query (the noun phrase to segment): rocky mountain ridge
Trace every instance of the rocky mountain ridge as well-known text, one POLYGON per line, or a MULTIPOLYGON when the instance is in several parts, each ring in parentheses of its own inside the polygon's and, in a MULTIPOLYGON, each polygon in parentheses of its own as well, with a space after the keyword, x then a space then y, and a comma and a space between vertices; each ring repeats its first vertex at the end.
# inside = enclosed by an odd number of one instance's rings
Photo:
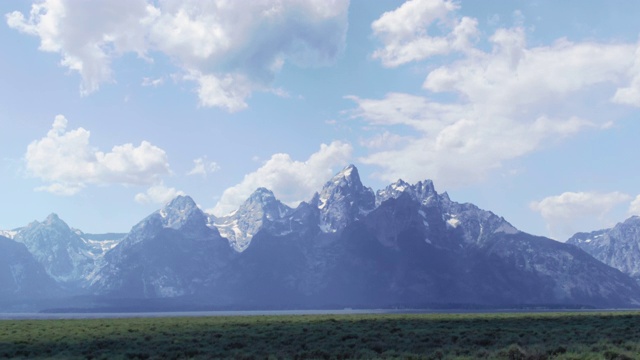
POLYGON ((48 275, 61 285, 70 289, 80 289, 86 286, 86 277, 101 265, 104 254, 116 246, 124 234, 107 234, 110 236, 88 235, 79 230, 71 228, 53 212, 42 222, 34 221, 25 227, 3 232, 12 240, 25 245, 28 250, 43 267, 48 275))
POLYGON ((536 305, 609 307, 640 305, 640 286, 628 276, 596 260, 575 246, 520 232, 503 218, 472 204, 453 202, 446 193, 439 194, 429 179, 412 185, 400 180, 376 192, 362 185, 356 166, 350 165, 335 175, 310 200, 292 208, 281 203, 269 189, 259 188, 234 213, 219 217, 204 213, 189 196, 179 196, 135 225, 121 240, 109 242, 103 238, 91 240, 70 228, 55 216, 7 234, 27 247, 54 282, 79 293, 105 299, 174 299, 194 304, 222 307, 260 308, 503 306, 536 305))
POLYGON ((640 282, 640 217, 633 216, 623 222, 616 225, 612 228, 599 230, 591 232, 585 232, 577 233, 566 242, 575 245, 579 247, 600 261, 629 275, 640 282))

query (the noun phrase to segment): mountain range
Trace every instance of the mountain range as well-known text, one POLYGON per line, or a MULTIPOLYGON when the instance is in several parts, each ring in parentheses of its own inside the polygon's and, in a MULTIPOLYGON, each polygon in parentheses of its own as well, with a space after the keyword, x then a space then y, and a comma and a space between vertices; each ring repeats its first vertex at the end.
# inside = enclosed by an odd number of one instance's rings
MULTIPOLYGON (((592 252, 583 244, 595 244, 598 237, 618 238, 604 233, 578 234, 566 244, 519 231, 503 218, 472 204, 453 202, 446 193, 437 193, 431 180, 410 184, 400 180, 376 192, 363 185, 356 168, 351 164, 330 179, 310 200, 292 208, 279 201, 269 189, 259 188, 233 213, 219 218, 203 212, 189 196, 179 196, 135 225, 128 234, 89 235, 71 228, 54 214, 41 222, 34 222, 23 228, 0 232, 1 261, 0 274, 0 299, 17 304, 16 299, 37 298, 41 308, 53 307, 52 303, 92 309, 125 304, 180 304, 185 307, 252 309, 345 308, 520 307, 524 306, 583 307, 627 307, 640 305, 640 286, 632 277, 638 274, 638 268, 619 266, 592 252)), ((635 258, 625 258, 622 263, 635 265, 635 258)), ((638 235, 638 230, 617 230, 638 235)))

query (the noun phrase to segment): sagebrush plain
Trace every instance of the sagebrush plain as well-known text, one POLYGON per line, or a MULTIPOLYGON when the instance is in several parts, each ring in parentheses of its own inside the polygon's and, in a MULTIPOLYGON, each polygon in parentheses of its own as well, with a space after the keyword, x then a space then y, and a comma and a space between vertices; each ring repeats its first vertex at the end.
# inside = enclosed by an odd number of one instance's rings
POLYGON ((428 359, 631 359, 640 357, 640 312, 621 312, 456 314, 414 314, 233 316, 60 320, 0 320, 0 358, 123 359, 198 359, 221 358, 251 359, 302 358, 324 359, 377 358, 428 359))

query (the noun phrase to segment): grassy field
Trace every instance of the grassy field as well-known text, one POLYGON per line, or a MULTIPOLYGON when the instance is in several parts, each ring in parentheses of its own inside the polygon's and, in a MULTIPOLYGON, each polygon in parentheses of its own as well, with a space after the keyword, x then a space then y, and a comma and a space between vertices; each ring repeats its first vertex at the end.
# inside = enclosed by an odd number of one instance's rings
POLYGON ((355 358, 451 359, 497 358, 502 359, 631 359, 640 358, 640 312, 604 312, 598 313, 470 314, 370 315, 316 315, 102 319, 74 320, 0 320, 0 358, 148 359, 217 358, 259 359, 294 358, 338 359, 355 358))

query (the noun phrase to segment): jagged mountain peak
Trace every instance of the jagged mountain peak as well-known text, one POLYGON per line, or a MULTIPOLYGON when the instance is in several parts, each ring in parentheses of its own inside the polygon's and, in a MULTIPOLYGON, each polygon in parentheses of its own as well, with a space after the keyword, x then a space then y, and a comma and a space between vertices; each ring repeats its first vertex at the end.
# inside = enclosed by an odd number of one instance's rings
POLYGON ((260 187, 255 190, 245 202, 246 203, 256 202, 260 203, 265 204, 275 201, 277 201, 273 192, 265 187, 260 187))
POLYGON ((356 189, 360 189, 364 187, 361 181, 358 170, 352 163, 344 168, 339 172, 330 180, 326 183, 323 189, 333 189, 337 187, 343 188, 347 187, 356 189))
POLYGON ((66 223, 55 213, 51 213, 41 222, 36 220, 28 224, 24 229, 30 229, 46 227, 47 228, 57 228, 63 230, 68 230, 70 229, 66 223))
POLYGON ((277 199, 272 191, 263 187, 259 187, 248 198, 235 212, 222 218, 229 217, 237 217, 243 214, 252 213, 256 215, 252 217, 265 217, 270 220, 280 218, 292 210, 277 199))
POLYGON ((338 173, 337 172, 336 177, 344 177, 346 178, 355 177, 359 179, 359 175, 358 170, 355 165, 351 164, 350 164, 345 167, 338 173))
POLYGON ((260 187, 254 191, 244 203, 234 212, 228 215, 221 217, 213 218, 213 225, 210 220, 210 225, 216 228, 220 233, 222 237, 226 238, 234 249, 239 252, 244 251, 249 245, 254 235, 264 227, 277 222, 281 220, 291 213, 292 209, 277 200, 273 192, 263 187, 260 187))
POLYGON ((348 165, 335 175, 332 179, 325 183, 322 189, 318 195, 318 207, 322 209, 327 200, 345 197, 351 194, 374 193, 370 188, 364 186, 361 181, 357 168, 353 165, 348 165))
POLYGON ((187 223, 193 221, 200 223, 206 224, 207 217, 205 215, 190 196, 183 195, 179 195, 162 208, 159 212, 162 219, 163 226, 176 229, 179 229, 187 223))
POLYGON ((37 221, 33 221, 24 228, 21 229, 22 232, 31 231, 37 229, 46 229, 46 231, 55 231, 65 233, 74 231, 67 225, 67 223, 60 218, 56 213, 51 213, 41 222, 37 221))
POLYGON ((83 233, 78 230, 70 228, 57 214, 53 213, 41 222, 36 221, 23 228, 18 229, 14 238, 18 242, 23 243, 38 262, 42 264, 48 274, 55 280, 69 284, 76 284, 82 281, 96 257, 96 248, 101 246, 97 244, 90 244, 81 237, 83 233))
POLYGON ((634 215, 624 221, 622 224, 629 225, 639 225, 640 223, 640 216, 634 215))
POLYGON ((60 231, 65 232, 72 231, 66 222, 61 219, 56 213, 52 213, 47 216, 43 222, 36 222, 31 224, 36 224, 41 227, 45 227, 58 229, 60 231))
POLYGON ((383 202, 391 198, 398 198, 401 194, 406 193, 411 196, 411 198, 420 202, 424 205, 428 205, 432 201, 436 199, 438 195, 436 191, 432 180, 426 180, 420 181, 413 185, 410 184, 399 178, 396 182, 389 185, 385 188, 376 192, 376 202, 378 206, 383 202))
POLYGON ((419 194, 428 195, 437 194, 432 180, 426 179, 428 180, 419 181, 415 186, 416 189, 419 194))
POLYGON ((63 222, 62 221, 56 213, 52 213, 48 215, 44 221, 44 223, 50 224, 59 222, 63 222))
POLYGON ((197 204, 195 202, 190 196, 186 195, 179 195, 173 199, 164 206, 164 209, 173 209, 182 210, 186 209, 197 208, 197 204))
POLYGON ((577 233, 567 240, 567 243, 575 245, 579 247, 597 259, 608 265, 617 269, 635 278, 640 284, 640 217, 633 216, 618 224, 613 227, 608 229, 603 229, 591 232, 583 232, 577 233))
POLYGON ((335 232, 343 228, 349 223, 357 219, 375 208, 375 194, 370 188, 363 186, 357 168, 353 165, 348 165, 325 184, 322 190, 311 202, 320 210, 320 227, 323 232, 335 232))

